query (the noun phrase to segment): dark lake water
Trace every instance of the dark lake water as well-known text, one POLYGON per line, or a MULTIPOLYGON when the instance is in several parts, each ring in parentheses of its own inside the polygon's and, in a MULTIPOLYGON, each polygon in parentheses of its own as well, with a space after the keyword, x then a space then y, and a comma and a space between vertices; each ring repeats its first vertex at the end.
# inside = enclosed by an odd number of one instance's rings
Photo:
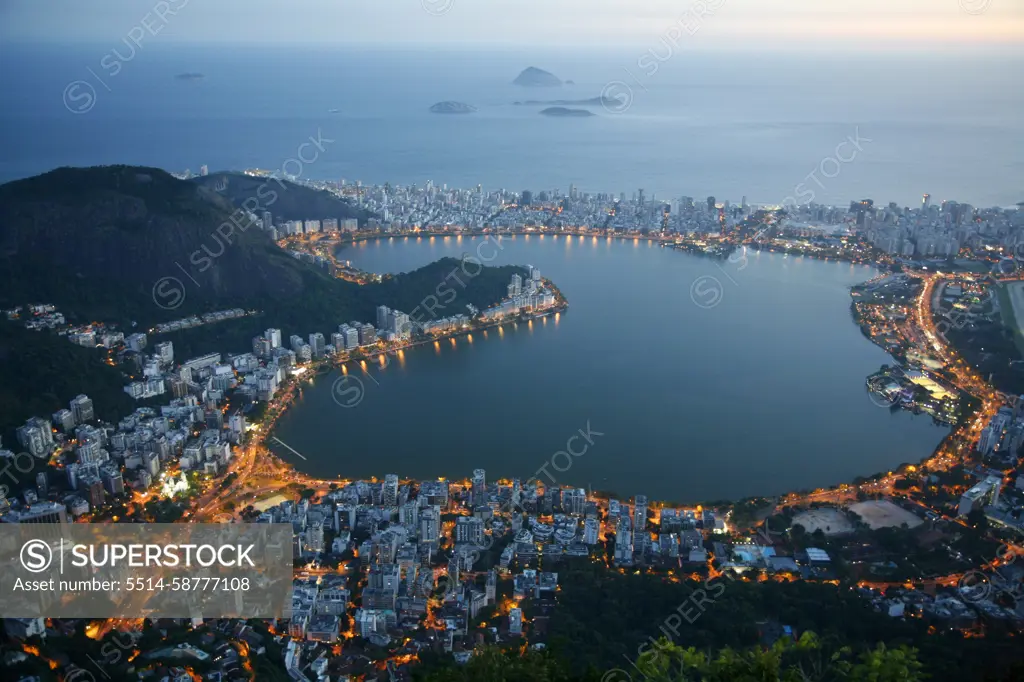
MULTIPOLYGON (((306 472, 323 476, 468 477, 474 468, 485 468, 489 477, 531 477, 544 466, 559 482, 663 500, 694 501, 777 493, 838 483, 926 457, 946 432, 929 419, 876 407, 865 392, 865 378, 889 357, 863 337, 850 316, 848 287, 876 274, 870 267, 764 253, 731 263, 665 250, 649 242, 533 236, 505 237, 493 264, 533 264, 560 286, 571 306, 558 320, 549 318, 409 350, 387 366, 353 370, 366 388, 359 405, 342 409, 331 396, 336 374, 318 378, 280 423, 276 435, 309 458, 304 462, 281 448, 281 454, 306 472), (589 424, 592 442, 579 458, 551 457, 589 424)), ((479 239, 416 238, 365 242, 344 251, 355 266, 375 272, 405 272, 442 257, 476 252, 479 239)), ((570 446, 578 453, 586 443, 578 437, 570 446)))

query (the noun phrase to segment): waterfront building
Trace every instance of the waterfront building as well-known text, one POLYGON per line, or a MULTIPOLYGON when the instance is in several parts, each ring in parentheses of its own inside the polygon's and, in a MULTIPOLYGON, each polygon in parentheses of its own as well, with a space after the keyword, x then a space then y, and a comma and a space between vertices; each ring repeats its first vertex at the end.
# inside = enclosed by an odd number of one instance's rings
POLYGON ((484 469, 474 469, 472 479, 472 504, 477 505, 486 504, 487 500, 486 489, 486 475, 484 469))
POLYGON ((583 488, 571 489, 561 490, 561 504, 562 508, 565 513, 579 516, 583 515, 587 499, 586 492, 583 488))
POLYGON ((364 324, 359 327, 359 344, 362 346, 371 345, 377 342, 377 338, 376 331, 372 324, 364 324))
POLYGON ((344 336, 344 350, 352 350, 358 347, 360 343, 359 332, 358 328, 345 325, 342 327, 347 327, 341 331, 344 336))
POLYGON ((634 500, 633 529, 634 536, 633 541, 634 546, 637 551, 642 551, 645 544, 645 534, 647 519, 647 513, 648 501, 646 495, 636 495, 634 500))
POLYGON ((312 356, 316 358, 322 358, 325 350, 325 338, 323 334, 319 332, 309 334, 309 345, 311 349, 312 356))
POLYGON ((399 480, 397 474, 387 474, 385 477, 382 492, 382 506, 390 508, 398 506, 398 494, 399 480))

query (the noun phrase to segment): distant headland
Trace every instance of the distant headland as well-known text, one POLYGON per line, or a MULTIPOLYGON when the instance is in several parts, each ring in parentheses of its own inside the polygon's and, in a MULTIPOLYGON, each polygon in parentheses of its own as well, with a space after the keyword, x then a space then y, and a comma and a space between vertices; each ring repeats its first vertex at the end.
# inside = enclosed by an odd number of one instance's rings
POLYGON ((196 72, 186 72, 184 73, 176 74, 174 79, 181 80, 199 80, 205 78, 204 74, 196 72))
POLYGON ((435 104, 430 107, 431 113, 448 114, 466 114, 476 112, 477 108, 471 105, 465 103, 453 101, 443 101, 435 104))
POLYGON ((595 116, 595 113, 582 109, 572 109, 564 107, 549 107, 539 112, 543 115, 554 117, 588 117, 595 116))
POLYGON ((522 71, 513 82, 513 84, 526 87, 549 87, 560 86, 563 84, 561 80, 551 73, 541 69, 531 66, 522 71))
POLYGON ((560 99, 550 100, 536 100, 516 101, 513 105, 533 105, 570 106, 621 106, 622 100, 614 97, 602 96, 597 97, 573 100, 560 99))

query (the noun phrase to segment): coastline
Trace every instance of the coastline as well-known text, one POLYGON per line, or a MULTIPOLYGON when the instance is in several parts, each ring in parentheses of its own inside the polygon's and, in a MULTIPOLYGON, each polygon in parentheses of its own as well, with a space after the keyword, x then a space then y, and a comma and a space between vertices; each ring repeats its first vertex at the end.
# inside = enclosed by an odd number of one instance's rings
POLYGON ((759 251, 811 258, 816 260, 845 262, 879 268, 891 267, 892 261, 874 262, 863 259, 856 259, 843 254, 825 256, 812 252, 795 249, 779 249, 754 242, 734 244, 729 244, 730 248, 726 251, 718 252, 709 252, 690 245, 657 235, 581 232, 577 230, 549 230, 541 231, 520 229, 518 230, 476 230, 464 232, 456 232, 429 230, 413 232, 352 234, 349 238, 339 238, 334 248, 335 253, 341 252, 357 243, 364 242, 400 239, 445 238, 463 238, 515 236, 536 236, 542 239, 547 236, 557 238, 561 236, 626 241, 645 241, 657 243, 663 248, 668 248, 700 256, 722 260, 727 258, 739 248, 749 248, 759 251))
MULTIPOLYGON (((476 332, 498 327, 511 323, 525 322, 529 319, 537 319, 560 314, 566 311, 569 307, 568 302, 563 299, 562 303, 557 303, 551 307, 524 317, 520 315, 511 318, 505 318, 476 324, 468 328, 443 333, 415 340, 388 348, 382 351, 377 351, 337 360, 327 359, 324 365, 331 365, 335 368, 341 368, 351 363, 357 363, 371 360, 376 357, 386 356, 401 351, 422 346, 450 338, 460 338, 476 332)), ((321 373, 319 368, 317 374, 321 373)))

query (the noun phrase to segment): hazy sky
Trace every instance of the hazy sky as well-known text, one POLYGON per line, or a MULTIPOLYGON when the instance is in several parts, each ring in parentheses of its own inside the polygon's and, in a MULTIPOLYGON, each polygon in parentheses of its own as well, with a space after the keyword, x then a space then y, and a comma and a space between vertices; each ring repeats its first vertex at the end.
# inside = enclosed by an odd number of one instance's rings
POLYGON ((145 29, 144 42, 176 42, 280 44, 373 44, 386 45, 445 44, 595 45, 641 45, 674 32, 683 40, 702 46, 753 46, 767 48, 838 44, 907 47, 926 44, 1024 45, 1024 0, 92 0, 0 0, 0 42, 118 42, 145 29))

